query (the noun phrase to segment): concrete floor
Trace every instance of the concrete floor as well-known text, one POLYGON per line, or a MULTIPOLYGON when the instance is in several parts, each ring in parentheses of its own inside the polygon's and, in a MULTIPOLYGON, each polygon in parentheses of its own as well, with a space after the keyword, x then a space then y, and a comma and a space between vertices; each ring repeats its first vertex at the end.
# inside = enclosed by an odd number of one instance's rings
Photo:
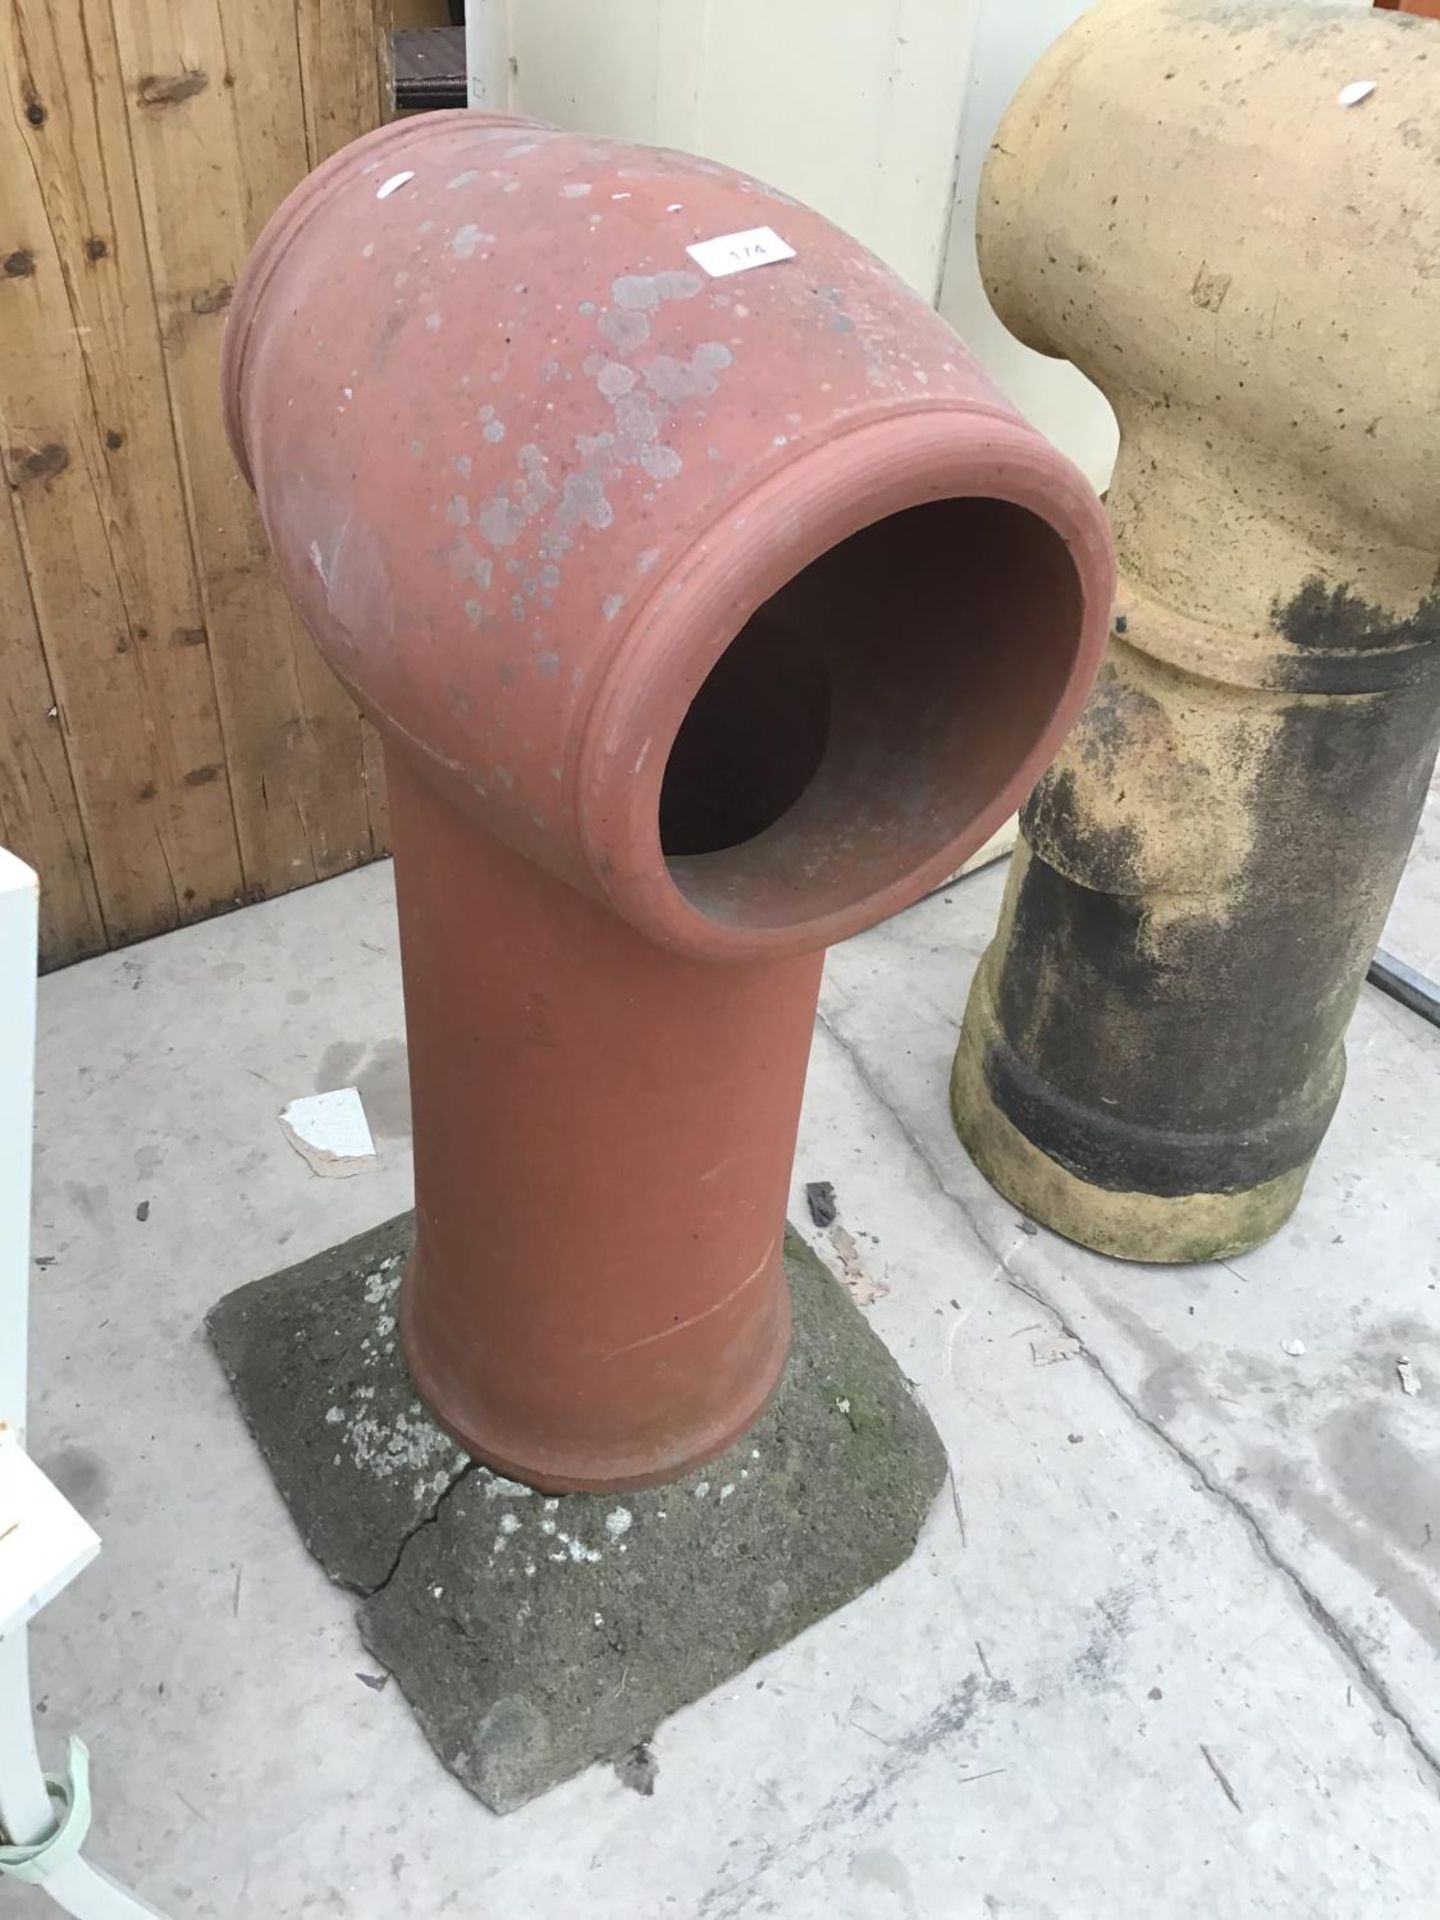
MULTIPOLYGON (((659 1730, 656 1796, 642 1800, 600 1768, 503 1821, 487 1814, 437 1765, 394 1685, 373 1691, 351 1608, 303 1552, 201 1338, 201 1314, 224 1290, 378 1222, 409 1201, 403 1031, 388 868, 382 866, 55 975, 42 986, 32 1446, 106 1539, 101 1562, 41 1618, 33 1652, 47 1748, 78 1728, 96 1754, 95 1856, 178 1919, 480 1916, 583 1920, 923 1920, 1434 1916, 1440 1903, 1440 1180, 1435 1175, 1440 1033, 1367 988, 1352 1031, 1350 1084, 1297 1218, 1274 1243, 1232 1263, 1178 1271, 1123 1267, 1021 1226, 957 1147, 945 1110, 947 1071, 970 972, 994 921, 1004 870, 993 868, 831 956, 795 1176, 831 1179, 879 1296, 868 1310, 940 1425, 956 1470, 912 1561, 882 1587, 659 1730), (275 1114, 293 1095, 352 1082, 361 1086, 380 1142, 376 1166, 352 1180, 318 1179, 282 1136, 275 1114), (1084 1343, 1079 1357, 1041 1366, 1032 1351, 1066 1327, 1084 1343), (1407 1398, 1395 1371, 1404 1353, 1424 1390, 1407 1398)), ((6 1888, 0 1912, 50 1911, 32 1890, 6 1888)))

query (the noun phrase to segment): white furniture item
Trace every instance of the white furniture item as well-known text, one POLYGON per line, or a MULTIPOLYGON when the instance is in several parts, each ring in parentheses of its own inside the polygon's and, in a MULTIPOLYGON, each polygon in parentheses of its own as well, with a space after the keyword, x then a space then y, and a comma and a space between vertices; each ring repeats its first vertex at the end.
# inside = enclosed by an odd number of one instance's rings
POLYGON ((90 1817, 88 1754, 79 1739, 70 1742, 67 1774, 62 1780, 44 1776, 34 1738, 27 1649, 27 1623, 99 1552, 99 1538, 24 1451, 33 1115, 38 885, 34 872, 0 848, 0 1876, 35 1885, 77 1920, 162 1920, 157 1911, 92 1866, 81 1855, 90 1817))

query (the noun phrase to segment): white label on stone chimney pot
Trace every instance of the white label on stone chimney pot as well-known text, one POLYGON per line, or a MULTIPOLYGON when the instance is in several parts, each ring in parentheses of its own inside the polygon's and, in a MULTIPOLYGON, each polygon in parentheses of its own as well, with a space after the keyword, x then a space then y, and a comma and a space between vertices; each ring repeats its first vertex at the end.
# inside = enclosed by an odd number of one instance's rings
POLYGON ((795 257, 795 251, 768 226, 715 238, 688 246, 686 252, 710 277, 722 277, 795 257))

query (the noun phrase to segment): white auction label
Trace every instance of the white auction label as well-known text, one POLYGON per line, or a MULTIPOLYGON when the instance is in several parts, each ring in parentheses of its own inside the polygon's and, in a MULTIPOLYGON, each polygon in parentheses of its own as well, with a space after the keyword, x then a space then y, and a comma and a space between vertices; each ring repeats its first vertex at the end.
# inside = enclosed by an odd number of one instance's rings
POLYGON ((710 277, 721 277, 795 257, 795 251, 769 227, 762 227, 715 238, 688 246, 686 252, 710 277))

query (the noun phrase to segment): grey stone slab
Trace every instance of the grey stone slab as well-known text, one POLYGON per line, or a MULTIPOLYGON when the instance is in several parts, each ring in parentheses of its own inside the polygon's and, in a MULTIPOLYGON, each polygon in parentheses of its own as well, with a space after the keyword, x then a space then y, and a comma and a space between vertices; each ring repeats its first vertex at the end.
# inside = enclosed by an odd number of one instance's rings
POLYGON ((406 1215, 305 1263, 237 1290, 212 1311, 207 1325, 232 1387, 304 1540, 332 1578, 367 1595, 358 1617, 367 1646, 398 1679, 425 1734, 445 1764, 490 1807, 508 1811, 600 1758, 618 1758, 644 1741, 662 1720, 875 1584, 907 1557, 946 1472, 945 1450, 894 1361, 840 1286, 795 1235, 785 1245, 796 1322, 792 1355, 777 1395, 753 1431, 713 1463, 665 1487, 627 1494, 544 1496, 468 1462, 417 1403, 395 1337, 393 1302, 413 1223, 406 1215))
POLYGON ((223 1298, 207 1316, 207 1329, 242 1412, 308 1549, 335 1582, 370 1594, 388 1578, 409 1535, 434 1513, 438 1499, 471 1461, 430 1419, 419 1401, 400 1355, 393 1308, 413 1236, 413 1214, 406 1213, 295 1266, 243 1286, 223 1298))

